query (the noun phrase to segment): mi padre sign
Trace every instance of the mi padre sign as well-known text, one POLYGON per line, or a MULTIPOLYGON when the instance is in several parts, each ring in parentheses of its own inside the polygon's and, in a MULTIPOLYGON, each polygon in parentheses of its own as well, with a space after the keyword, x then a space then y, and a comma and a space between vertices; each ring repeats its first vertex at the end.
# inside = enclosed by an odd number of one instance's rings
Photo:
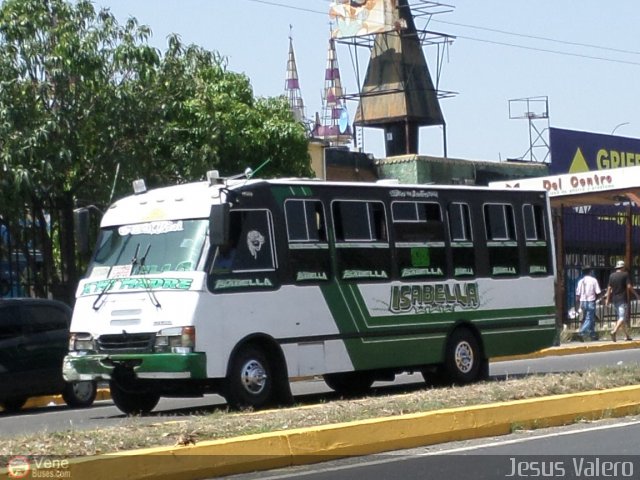
MULTIPOLYGON (((546 191, 553 210, 553 222, 556 241, 557 275, 557 301, 559 323, 566 319, 567 305, 573 305, 575 286, 580 275, 581 267, 588 264, 602 270, 601 284, 606 281, 615 261, 622 258, 632 267, 639 267, 640 257, 634 257, 633 244, 634 230, 639 230, 640 217, 633 215, 633 204, 640 205, 640 165, 606 170, 562 174, 490 183, 492 188, 515 188, 546 191)), ((633 279, 640 270, 636 269, 632 274, 633 279)), ((633 283, 639 283, 636 278, 633 283)))

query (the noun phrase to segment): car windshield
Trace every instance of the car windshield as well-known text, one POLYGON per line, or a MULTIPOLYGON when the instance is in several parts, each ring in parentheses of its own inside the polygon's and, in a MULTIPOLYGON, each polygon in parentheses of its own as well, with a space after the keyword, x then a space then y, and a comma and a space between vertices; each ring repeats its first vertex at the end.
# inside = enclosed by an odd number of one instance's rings
POLYGON ((140 274, 176 271, 191 271, 196 268, 201 255, 208 226, 208 220, 194 220, 161 221, 105 228, 100 232, 97 249, 88 271, 91 278, 112 278, 140 274))

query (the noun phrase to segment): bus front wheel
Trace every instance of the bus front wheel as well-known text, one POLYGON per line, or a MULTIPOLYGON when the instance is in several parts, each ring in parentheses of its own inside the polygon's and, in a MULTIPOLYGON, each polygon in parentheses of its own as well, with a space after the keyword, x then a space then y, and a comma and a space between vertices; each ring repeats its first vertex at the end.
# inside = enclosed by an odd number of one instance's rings
POLYGON ((274 381, 273 368, 268 358, 261 349, 253 346, 246 346, 235 355, 232 361, 227 379, 226 398, 228 405, 234 409, 255 408, 260 408, 271 402, 274 389, 274 381))
POLYGON ((483 374, 483 367, 486 363, 486 360, 482 358, 482 352, 478 341, 474 334, 469 330, 465 328, 459 328, 452 333, 447 344, 444 362, 444 372, 448 380, 458 384, 467 384, 478 380, 483 374))

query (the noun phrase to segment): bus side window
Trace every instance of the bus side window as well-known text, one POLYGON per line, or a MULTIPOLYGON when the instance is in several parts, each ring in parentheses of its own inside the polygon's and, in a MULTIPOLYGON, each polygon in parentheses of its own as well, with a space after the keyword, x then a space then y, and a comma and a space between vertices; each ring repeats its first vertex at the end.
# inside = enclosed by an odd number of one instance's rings
POLYGON ((519 258, 513 211, 512 205, 507 204, 484 204, 483 209, 486 237, 489 256, 490 275, 501 276, 513 276, 519 274, 519 258))
POLYGON ((339 278, 346 280, 359 280, 364 281, 371 280, 386 281, 390 278, 391 263, 384 203, 376 201, 365 201, 341 200, 332 202, 332 209, 336 246, 336 250, 339 278))
POLYGON ((417 202, 397 201, 392 203, 392 214, 398 267, 401 278, 418 278, 443 277, 446 273, 446 252, 444 238, 444 227, 440 205, 434 202, 417 202))
POLYGON ((476 268, 475 250, 473 242, 473 234, 471 225, 470 210, 468 204, 453 202, 448 207, 449 227, 454 277, 467 277, 477 275, 476 268))
POLYGON ((528 273, 532 275, 546 275, 551 271, 549 249, 544 221, 544 211, 543 207, 539 205, 525 204, 523 207, 523 216, 525 232, 526 252, 528 273))
POLYGON ((273 233, 271 217, 269 210, 237 210, 230 212, 230 238, 229 243, 218 247, 213 265, 213 273, 254 272, 274 270, 276 266, 273 244, 273 233))
POLYGON ((284 204, 289 254, 287 275, 290 280, 296 282, 313 282, 330 280, 330 256, 326 233, 326 223, 324 209, 322 204, 319 200, 296 199, 287 199, 284 204))
POLYGON ((229 238, 226 244, 218 246, 215 254, 212 272, 219 274, 231 273, 234 269, 234 263, 236 251, 238 247, 242 225, 242 216, 240 211, 232 211, 229 215, 229 238))

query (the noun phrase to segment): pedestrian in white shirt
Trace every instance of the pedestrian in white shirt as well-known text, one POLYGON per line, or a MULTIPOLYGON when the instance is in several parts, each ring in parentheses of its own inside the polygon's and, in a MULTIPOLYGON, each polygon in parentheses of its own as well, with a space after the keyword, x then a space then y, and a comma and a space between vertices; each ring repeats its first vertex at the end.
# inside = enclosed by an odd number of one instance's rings
POLYGON ((579 338, 583 342, 586 334, 593 340, 597 340, 597 335, 595 329, 595 318, 596 302, 601 291, 598 281, 593 275, 593 269, 589 266, 583 266, 583 276, 578 283, 576 290, 576 302, 584 313, 584 318, 583 323, 578 332, 579 338))

